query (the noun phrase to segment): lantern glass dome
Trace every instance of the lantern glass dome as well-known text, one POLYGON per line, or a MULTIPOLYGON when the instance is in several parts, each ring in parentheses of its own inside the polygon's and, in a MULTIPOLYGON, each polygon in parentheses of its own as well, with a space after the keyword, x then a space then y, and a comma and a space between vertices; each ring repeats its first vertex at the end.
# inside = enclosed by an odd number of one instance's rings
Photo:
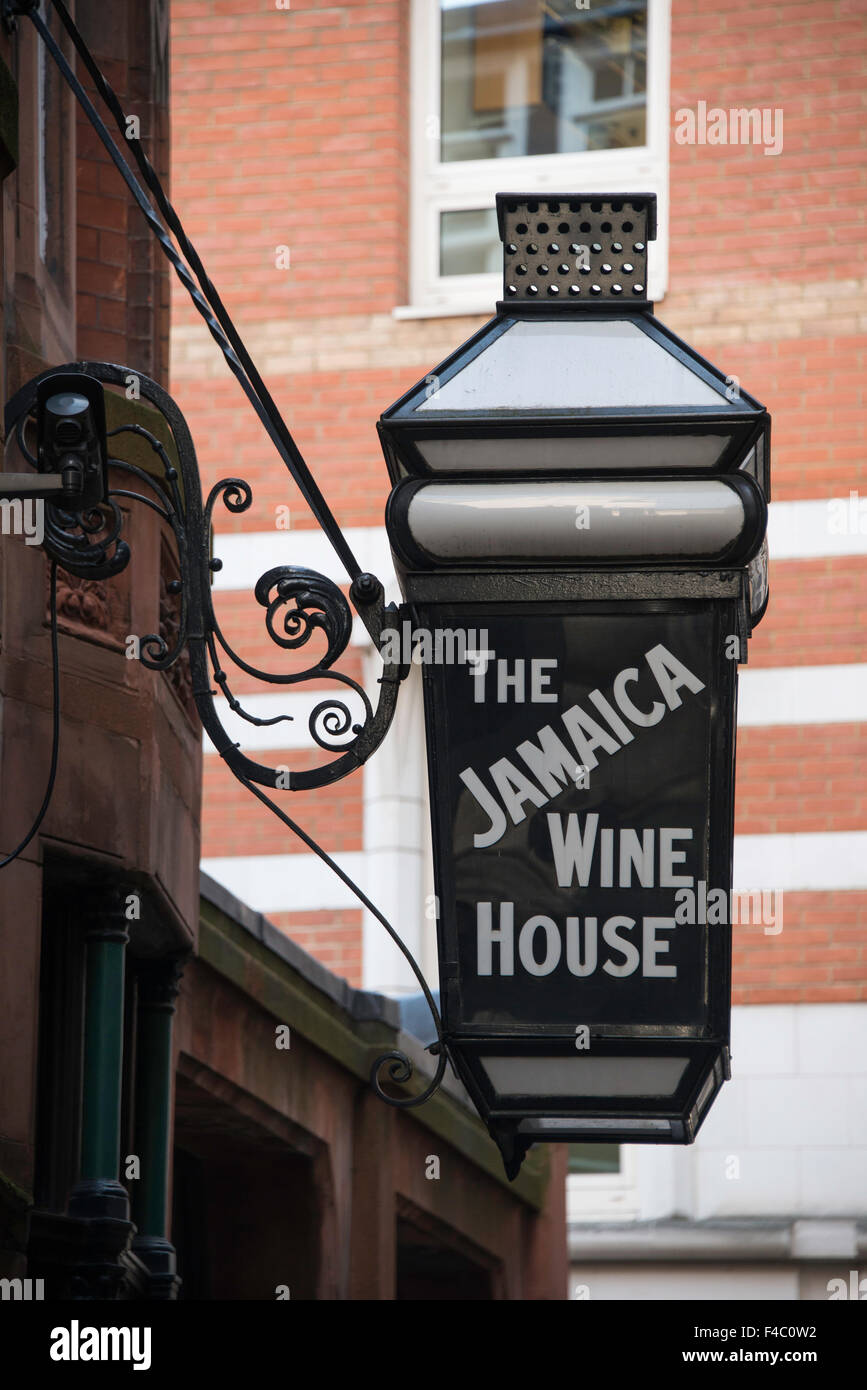
POLYGON ((483 411, 588 410, 664 407, 720 407, 720 396, 726 405, 724 393, 688 368, 637 321, 607 317, 598 322, 580 318, 549 321, 536 319, 512 321, 489 345, 486 351, 470 359, 435 391, 419 401, 414 411, 420 416, 445 411, 483 411))

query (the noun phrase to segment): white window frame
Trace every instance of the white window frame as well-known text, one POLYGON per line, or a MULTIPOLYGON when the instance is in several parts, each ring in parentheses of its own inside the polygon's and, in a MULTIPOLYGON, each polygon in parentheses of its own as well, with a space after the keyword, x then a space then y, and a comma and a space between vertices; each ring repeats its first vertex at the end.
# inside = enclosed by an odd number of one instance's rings
POLYGON ((638 1153, 635 1145, 620 1145, 620 1171, 591 1174, 572 1173, 567 1176, 566 1206, 567 1210, 567 1225, 585 1222, 621 1220, 628 1221, 637 1219, 640 1213, 640 1199, 638 1183, 638 1153))
POLYGON ((440 0, 411 0, 411 111, 410 304, 393 310, 398 318, 490 313, 502 292, 502 273, 446 277, 439 274, 439 213, 493 207, 496 192, 656 192, 658 201, 658 236, 650 249, 648 273, 649 298, 661 300, 667 286, 670 0, 648 0, 647 145, 628 149, 440 163, 440 0))

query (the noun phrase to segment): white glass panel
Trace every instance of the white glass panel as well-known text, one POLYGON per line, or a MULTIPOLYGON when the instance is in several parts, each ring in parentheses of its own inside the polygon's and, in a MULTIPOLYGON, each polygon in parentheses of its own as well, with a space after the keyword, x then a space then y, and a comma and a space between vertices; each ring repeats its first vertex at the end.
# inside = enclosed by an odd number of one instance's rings
POLYGON ((416 415, 447 411, 525 411, 559 409, 702 406, 724 407, 726 398, 633 323, 626 320, 585 321, 577 318, 545 321, 523 320, 515 323, 453 377, 442 384, 415 408, 416 415))
POLYGON ((582 1117, 578 1118, 556 1117, 542 1117, 522 1120, 518 1126, 518 1134, 536 1134, 543 1137, 546 1132, 553 1134, 573 1132, 579 1130, 585 1135, 592 1133, 633 1132, 637 1135, 643 1132, 667 1133, 671 1131, 671 1122, 666 1119, 622 1117, 582 1117))
POLYGON ((517 1095, 583 1098, 588 1097, 645 1097, 674 1094, 688 1064, 688 1058, 662 1056, 610 1057, 490 1056, 479 1060, 498 1095, 517 1095))
POLYGON ((430 469, 439 472, 505 472, 562 471, 583 468, 604 471, 666 471, 670 469, 712 469, 731 443, 731 434, 697 435, 642 435, 570 438, 552 437, 493 439, 420 439, 415 444, 430 469))
POLYGON ((433 556, 454 561, 500 558, 588 559, 615 556, 715 556, 740 535, 746 518, 740 496, 720 480, 584 483, 533 482, 529 483, 432 483, 420 488, 408 507, 409 530, 416 542, 433 556))

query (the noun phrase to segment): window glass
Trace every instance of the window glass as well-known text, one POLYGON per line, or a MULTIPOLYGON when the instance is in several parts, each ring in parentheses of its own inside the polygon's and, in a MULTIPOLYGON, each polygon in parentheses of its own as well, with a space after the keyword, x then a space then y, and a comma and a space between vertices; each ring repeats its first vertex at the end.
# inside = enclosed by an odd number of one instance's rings
POLYGON ((577 8, 574 0, 477 0, 473 3, 441 0, 441 162, 575 153, 645 145, 646 137, 647 0, 625 0, 621 3, 594 3, 592 8, 577 8))
POLYGON ((445 212, 440 214, 440 274, 445 276, 489 273, 502 271, 502 245, 499 237, 495 207, 445 212))
POLYGON ((572 1143, 567 1146, 569 1151, 568 1168, 569 1174, 616 1173, 620 1172, 620 1145, 607 1143, 591 1144, 572 1143))

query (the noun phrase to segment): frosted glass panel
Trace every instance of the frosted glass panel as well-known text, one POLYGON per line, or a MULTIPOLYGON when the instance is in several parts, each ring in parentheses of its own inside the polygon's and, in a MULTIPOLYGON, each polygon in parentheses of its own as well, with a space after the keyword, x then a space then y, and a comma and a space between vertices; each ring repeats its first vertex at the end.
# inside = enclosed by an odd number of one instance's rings
POLYGON ((446 438, 420 439, 415 443, 426 464, 435 472, 524 472, 583 469, 603 471, 652 471, 712 469, 731 443, 731 433, 707 435, 640 435, 596 437, 476 438, 471 440, 446 438))
POLYGON ((516 322, 457 374, 429 394, 413 412, 418 416, 445 411, 523 411, 561 409, 700 406, 726 408, 725 394, 714 389, 635 324, 626 320, 588 321, 565 319, 516 322))
POLYGON ((701 481, 597 482, 431 483, 419 489, 408 506, 408 523, 414 540, 436 558, 456 561, 502 558, 590 559, 617 556, 710 556, 718 554, 738 538, 746 521, 741 497, 725 483, 714 480, 701 481))
POLYGON ((492 1056, 479 1059, 495 1090, 500 1094, 561 1097, 645 1097, 675 1094, 689 1061, 682 1057, 641 1056, 635 1057, 598 1057, 492 1056))

